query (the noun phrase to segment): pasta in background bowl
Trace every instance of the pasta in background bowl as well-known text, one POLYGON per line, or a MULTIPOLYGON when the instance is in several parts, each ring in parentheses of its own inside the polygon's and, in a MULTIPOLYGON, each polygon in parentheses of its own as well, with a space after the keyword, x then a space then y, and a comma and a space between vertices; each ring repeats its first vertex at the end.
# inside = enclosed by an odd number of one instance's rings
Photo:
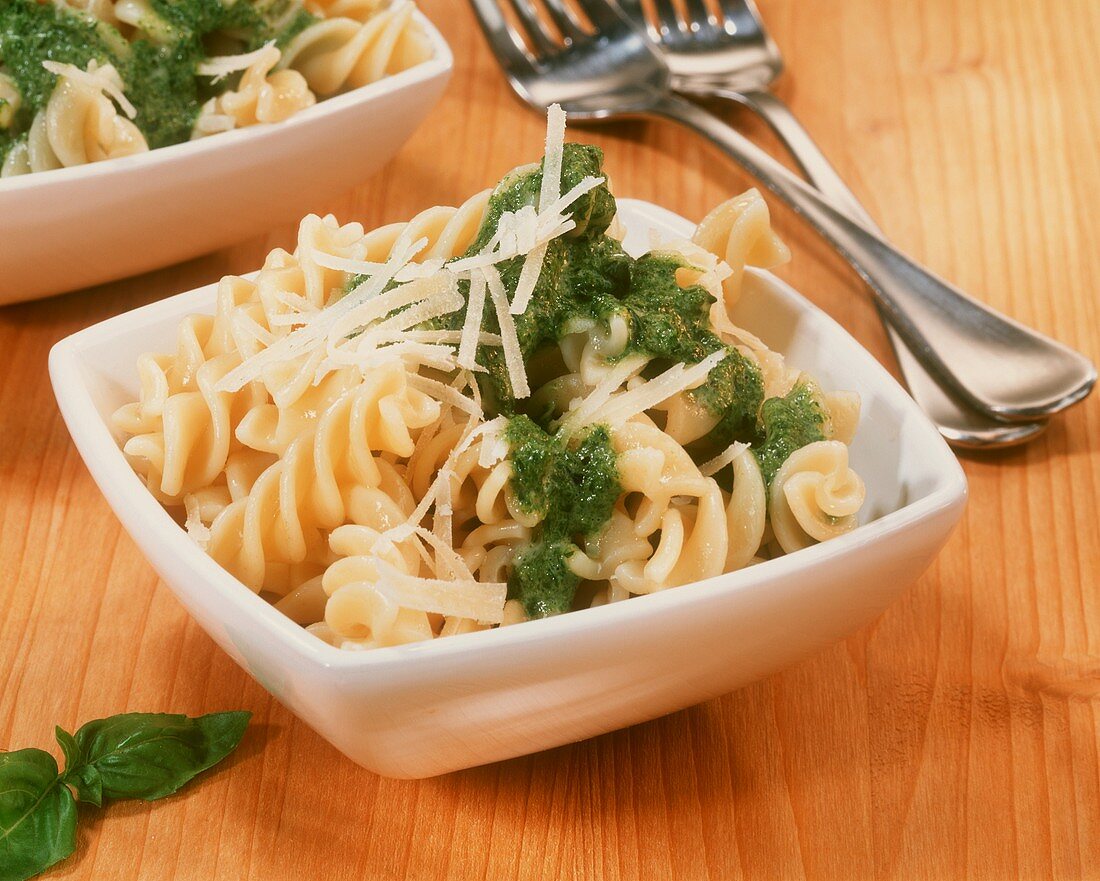
POLYGON ((356 761, 388 775, 424 776, 552 746, 671 711, 753 680, 846 634, 878 613, 933 558, 961 512, 966 486, 953 455, 902 390, 842 329, 775 279, 746 266, 785 257, 756 193, 722 205, 697 228, 643 203, 611 202, 593 152, 550 150, 544 176, 526 166, 458 209, 436 209, 372 233, 316 217, 303 222, 297 254, 275 252, 262 271, 112 319, 58 344, 50 358, 56 392, 70 430, 108 500, 158 570, 212 636, 269 689, 356 761), (172 355, 141 355, 140 380, 124 362, 153 342, 172 355), (131 470, 109 427, 112 413, 144 482, 131 470), (158 499, 185 511, 190 538, 162 507, 158 499), (858 389, 866 411, 858 433, 856 396, 822 389, 858 389))
POLYGON ((7 0, 0 15, 0 179, 113 159, 252 125, 280 122, 323 99, 416 66, 432 57, 432 48, 409 0, 369 0, 336 4, 295 0, 98 0, 92 2, 29 0, 7 0))
POLYGON ((306 7, 283 0, 239 2, 231 8, 278 7, 301 14, 297 26, 246 34, 211 35, 209 54, 189 58, 187 70, 158 67, 159 30, 149 22, 160 0, 94 0, 85 12, 28 0, 17 0, 3 15, 22 7, 67 10, 55 14, 105 29, 124 45, 112 56, 78 42, 69 53, 51 48, 43 66, 32 41, 15 40, 27 56, 0 62, 0 223, 0 304, 39 297, 111 280, 188 258, 250 236, 354 186, 391 157, 433 107, 448 81, 453 60, 444 39, 411 2, 309 3, 306 7), (182 98, 165 103, 162 95, 175 92, 172 76, 182 77, 182 98), (151 37, 127 21, 141 22, 155 31, 151 37), (134 86, 145 71, 149 86, 134 86))

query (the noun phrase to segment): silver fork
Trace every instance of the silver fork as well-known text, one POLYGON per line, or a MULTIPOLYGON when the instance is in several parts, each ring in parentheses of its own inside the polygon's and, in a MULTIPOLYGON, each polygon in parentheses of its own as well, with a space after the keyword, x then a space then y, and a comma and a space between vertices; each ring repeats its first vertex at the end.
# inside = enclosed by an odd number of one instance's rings
MULTIPOLYGON (((780 51, 768 33, 752 0, 718 0, 718 16, 700 0, 686 0, 683 18, 670 0, 653 0, 652 16, 647 15, 640 0, 617 0, 622 9, 657 42, 668 65, 673 88, 681 93, 729 99, 749 108, 769 124, 811 183, 837 206, 868 229, 880 232, 874 221, 788 107, 767 88, 784 71, 780 51)), ((959 447, 978 449, 1010 446, 1032 440, 1046 428, 1047 421, 1007 423, 992 418, 950 395, 923 367, 891 324, 884 308, 878 307, 900 368, 911 393, 950 443, 959 447)))
POLYGON ((875 291, 901 335, 927 366, 974 407, 999 418, 1022 422, 1057 412, 1084 398, 1096 381, 1095 368, 1084 356, 977 303, 904 256, 875 233, 854 222, 816 190, 712 114, 671 92, 667 65, 646 34, 606 0, 578 0, 594 28, 590 33, 560 0, 545 0, 547 8, 565 38, 564 43, 542 22, 529 0, 508 0, 527 37, 514 30, 496 0, 470 0, 479 21, 514 90, 526 103, 541 109, 558 102, 578 122, 651 115, 672 119, 706 136, 796 210, 845 256, 875 291))

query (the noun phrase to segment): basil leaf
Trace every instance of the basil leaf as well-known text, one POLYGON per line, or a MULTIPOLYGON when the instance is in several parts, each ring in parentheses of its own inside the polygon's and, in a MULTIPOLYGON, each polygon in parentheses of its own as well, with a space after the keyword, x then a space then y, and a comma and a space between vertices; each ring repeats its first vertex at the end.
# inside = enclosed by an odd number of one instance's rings
POLYGON ((55 726, 55 737, 62 749, 66 762, 66 768, 70 769, 79 764, 81 760, 79 747, 72 735, 59 726, 55 726))
POLYGON ((71 759, 65 780, 76 787, 81 798, 99 804, 103 797, 154 800, 173 793, 199 773, 225 758, 240 742, 251 715, 248 711, 234 711, 191 718, 183 715, 128 713, 90 722, 80 728, 73 739, 78 751, 78 764, 71 759))
POLYGON ((62 782, 75 788, 78 801, 94 804, 97 808, 102 806, 102 782, 99 774, 94 766, 84 764, 80 748, 72 734, 55 725, 55 736, 63 751, 66 761, 66 769, 62 776, 62 782))
POLYGON ((76 796, 79 801, 91 804, 101 808, 103 800, 103 790, 102 779, 97 769, 90 765, 78 766, 74 773, 66 773, 62 781, 76 789, 76 796))
POLYGON ((73 853, 76 843, 76 804, 71 792, 61 783, 56 762, 50 754, 38 749, 25 749, 0 754, 0 881, 21 881, 39 873, 73 853))

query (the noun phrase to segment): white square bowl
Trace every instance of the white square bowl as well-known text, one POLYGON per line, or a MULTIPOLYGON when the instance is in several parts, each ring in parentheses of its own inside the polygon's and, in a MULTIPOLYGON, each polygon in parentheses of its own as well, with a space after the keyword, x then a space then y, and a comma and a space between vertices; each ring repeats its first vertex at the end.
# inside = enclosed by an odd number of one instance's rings
POLYGON ((362 182, 396 153, 440 99, 453 69, 453 55, 439 31, 419 12, 417 18, 433 48, 433 58, 382 80, 318 102, 280 123, 252 126, 127 157, 0 180, 0 304, 29 300, 113 280, 184 260, 260 233, 280 221, 298 218, 362 182))
MULTIPOLYGON (((137 397, 136 357, 143 351, 172 351, 178 321, 188 313, 214 310, 214 284, 107 320, 58 342, 50 354, 50 373, 61 412, 88 468, 123 525, 173 592, 212 638, 271 693, 353 760, 380 774, 397 777, 426 777, 561 745, 659 716, 736 689, 816 652, 872 620, 925 569, 946 541, 966 502, 966 481, 954 456, 914 402, 881 366, 834 321, 772 275, 755 272, 733 318, 818 378, 826 389, 855 389, 863 398, 863 419, 850 455, 869 492, 859 528, 841 538, 705 582, 520 625, 429 642, 356 653, 339 651, 308 634, 224 571, 189 539, 128 466, 108 418, 118 406, 137 397)), ((628 251, 644 251, 651 230, 683 237, 691 223, 645 202, 619 200, 628 251)))

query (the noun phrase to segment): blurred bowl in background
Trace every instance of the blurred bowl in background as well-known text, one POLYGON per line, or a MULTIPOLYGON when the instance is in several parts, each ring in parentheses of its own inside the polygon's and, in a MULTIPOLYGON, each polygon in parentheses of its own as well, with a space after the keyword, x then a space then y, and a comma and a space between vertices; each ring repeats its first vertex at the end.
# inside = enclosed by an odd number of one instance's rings
POLYGON ((114 280, 185 260, 256 235, 282 221, 296 219, 362 182, 395 154, 434 107, 444 91, 453 67, 453 55, 443 37, 423 15, 416 13, 435 50, 432 58, 414 67, 311 106, 278 124, 252 126, 123 158, 0 180, 0 305, 34 299, 114 280))

